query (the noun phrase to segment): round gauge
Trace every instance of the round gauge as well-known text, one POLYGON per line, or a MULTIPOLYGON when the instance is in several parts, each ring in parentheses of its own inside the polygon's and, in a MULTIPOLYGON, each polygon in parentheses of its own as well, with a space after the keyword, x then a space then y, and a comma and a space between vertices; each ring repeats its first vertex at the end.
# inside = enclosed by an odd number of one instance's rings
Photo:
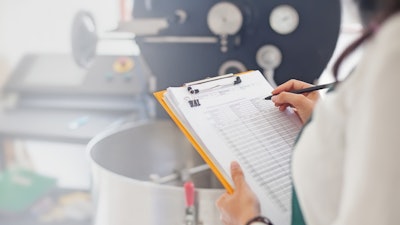
POLYGON ((220 2, 216 4, 209 10, 207 18, 207 23, 209 28, 214 34, 219 35, 233 35, 237 33, 241 29, 243 22, 243 16, 240 10, 237 6, 232 3, 228 2, 220 2))
POLYGON ((296 9, 289 5, 282 5, 275 7, 272 11, 269 20, 270 25, 274 31, 280 34, 284 35, 292 33, 298 26, 299 24, 299 15, 296 9))
POLYGON ((241 62, 237 60, 230 60, 226 61, 221 65, 219 69, 218 74, 221 75, 232 73, 234 73, 234 74, 247 71, 247 69, 245 65, 241 62))
POLYGON ((282 60, 282 54, 278 47, 277 47, 273 45, 265 45, 260 48, 259 49, 256 54, 256 61, 259 66, 264 69, 270 70, 274 70, 276 68, 281 64, 282 60))

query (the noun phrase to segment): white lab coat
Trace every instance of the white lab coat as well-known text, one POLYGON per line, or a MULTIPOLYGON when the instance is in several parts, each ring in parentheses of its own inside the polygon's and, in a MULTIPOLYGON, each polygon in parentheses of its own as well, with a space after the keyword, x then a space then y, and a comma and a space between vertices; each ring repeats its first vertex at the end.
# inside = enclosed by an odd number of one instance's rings
POLYGON ((306 126, 294 150, 292 169, 294 183, 302 211, 307 225, 389 225, 400 224, 400 14, 393 16, 382 25, 376 35, 366 44, 363 57, 352 75, 316 105, 310 124, 306 126))

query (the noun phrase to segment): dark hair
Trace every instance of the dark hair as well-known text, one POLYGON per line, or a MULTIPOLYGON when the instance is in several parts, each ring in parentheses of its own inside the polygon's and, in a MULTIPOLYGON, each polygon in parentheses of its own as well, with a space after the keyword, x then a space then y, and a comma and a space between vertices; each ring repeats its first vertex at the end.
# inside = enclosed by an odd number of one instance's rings
POLYGON ((333 66, 333 71, 334 77, 337 81, 338 77, 339 68, 346 57, 348 56, 362 44, 366 40, 373 36, 378 29, 381 24, 388 18, 394 14, 400 11, 400 0, 356 0, 359 8, 362 22, 367 25, 362 35, 349 46, 343 52, 338 58, 333 66))

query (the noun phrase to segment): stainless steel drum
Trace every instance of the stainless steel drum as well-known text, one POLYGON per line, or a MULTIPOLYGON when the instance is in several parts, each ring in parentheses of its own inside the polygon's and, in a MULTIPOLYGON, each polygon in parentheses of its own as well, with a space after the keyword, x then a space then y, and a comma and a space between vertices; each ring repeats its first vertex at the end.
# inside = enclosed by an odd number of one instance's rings
POLYGON ((94 219, 96 225, 131 225, 135 224, 156 225, 176 225, 185 224, 185 195, 183 187, 184 181, 189 180, 194 182, 196 189, 195 205, 197 218, 195 225, 220 225, 219 214, 215 206, 215 201, 224 190, 210 170, 206 168, 203 161, 198 155, 187 140, 174 124, 168 120, 158 120, 136 124, 126 125, 116 130, 100 134, 89 143, 88 148, 93 174, 93 196, 95 207, 95 214, 94 219))

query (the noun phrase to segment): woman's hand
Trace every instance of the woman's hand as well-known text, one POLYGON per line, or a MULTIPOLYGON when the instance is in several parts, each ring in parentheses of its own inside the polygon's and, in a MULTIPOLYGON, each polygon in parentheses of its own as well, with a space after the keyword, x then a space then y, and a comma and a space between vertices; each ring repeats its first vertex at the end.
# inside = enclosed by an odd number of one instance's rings
POLYGON ((231 162, 231 175, 235 186, 235 190, 233 194, 226 193, 220 196, 216 203, 217 206, 220 212, 222 222, 226 225, 243 225, 251 219, 255 217, 260 215, 260 208, 259 203, 257 198, 246 182, 240 165, 236 162, 231 162))
POLYGON ((275 103, 275 106, 279 107, 279 111, 283 111, 289 106, 293 107, 294 111, 298 114, 303 124, 308 120, 312 113, 315 104, 320 97, 319 92, 315 91, 302 94, 296 94, 290 93, 290 91, 302 89, 307 88, 313 86, 313 85, 300 81, 292 79, 279 86, 272 91, 273 96, 271 100, 275 103))

